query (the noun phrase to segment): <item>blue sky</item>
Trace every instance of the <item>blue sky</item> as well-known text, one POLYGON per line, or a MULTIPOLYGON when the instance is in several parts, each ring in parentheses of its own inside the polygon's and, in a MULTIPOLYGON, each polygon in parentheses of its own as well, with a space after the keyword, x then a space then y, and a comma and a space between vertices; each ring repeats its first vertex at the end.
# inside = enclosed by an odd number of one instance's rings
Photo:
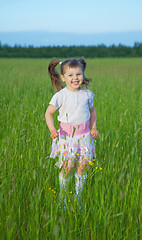
MULTIPOLYGON (((125 41, 134 41, 142 42, 142 0, 69 0, 71 1, 63 0, 4 0, 6 1, 0 0, 0 40, 3 44, 7 43, 11 44, 18 43, 24 44, 16 34, 21 32, 25 33, 25 44, 31 44, 40 45, 46 44, 51 45, 58 45, 58 38, 60 38, 59 44, 64 44, 65 46, 67 36, 69 36, 67 43, 73 45, 73 37, 75 42, 78 38, 78 34, 84 38, 85 34, 89 42, 89 37, 98 36, 98 37, 103 35, 104 43, 105 45, 105 36, 110 37, 109 45, 117 42, 115 38, 119 38, 118 33, 121 33, 121 38, 124 34, 125 41), (38 42, 34 43, 35 39, 33 34, 33 41, 32 38, 32 33, 36 33, 37 31, 40 36, 40 32, 47 32, 44 40, 39 36, 38 42), (8 38, 4 33, 8 33, 9 32, 11 33, 8 38), (27 32, 30 33, 30 40, 28 37, 27 32), (130 40, 130 32, 132 37, 130 40), (129 33, 127 38, 126 33, 129 33), (113 41, 112 36, 115 36, 113 41), (57 34, 55 39, 55 33, 57 34)), ((120 38, 120 42, 124 42, 120 38)), ((103 43, 101 39, 99 43, 103 43)), ((24 38, 23 34, 21 38, 24 38)))

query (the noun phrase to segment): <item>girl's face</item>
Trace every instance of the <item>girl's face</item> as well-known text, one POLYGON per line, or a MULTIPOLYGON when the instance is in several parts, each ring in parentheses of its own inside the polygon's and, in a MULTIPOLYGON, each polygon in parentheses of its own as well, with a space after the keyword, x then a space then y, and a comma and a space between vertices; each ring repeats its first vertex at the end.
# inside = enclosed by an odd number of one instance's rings
POLYGON ((68 66, 66 66, 65 69, 65 71, 63 75, 61 75, 61 77, 62 81, 66 83, 66 86, 68 90, 73 91, 78 91, 80 88, 81 83, 82 85, 83 79, 83 72, 81 67, 80 66, 72 68, 68 66))

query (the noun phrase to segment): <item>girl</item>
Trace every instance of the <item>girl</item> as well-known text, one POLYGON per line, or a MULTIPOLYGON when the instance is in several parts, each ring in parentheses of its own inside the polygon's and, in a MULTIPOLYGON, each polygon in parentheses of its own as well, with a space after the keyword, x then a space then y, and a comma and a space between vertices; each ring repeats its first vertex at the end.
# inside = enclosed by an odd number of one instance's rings
POLYGON ((46 111, 45 116, 47 125, 51 133, 51 137, 53 140, 52 145, 52 149, 50 157, 55 158, 58 154, 59 160, 55 165, 62 169, 59 175, 59 181, 61 193, 64 186, 66 186, 67 180, 73 167, 76 167, 75 178, 75 184, 76 194, 79 200, 79 193, 81 193, 86 177, 85 170, 87 165, 89 161, 93 162, 93 157, 95 153, 95 148, 93 138, 98 137, 98 132, 96 128, 96 112, 93 105, 93 99, 95 95, 89 90, 87 89, 88 85, 91 80, 87 79, 84 74, 86 68, 86 64, 85 59, 82 58, 78 59, 69 59, 61 63, 58 59, 53 59, 50 63, 48 67, 49 74, 51 79, 53 88, 58 91, 52 98, 46 111), (52 116, 57 109, 59 110, 59 114, 58 119, 60 122, 60 129, 58 130, 55 128, 52 116), (55 68, 60 63, 61 79, 66 85, 64 89, 60 80, 60 77, 55 68), (91 127, 91 132, 89 126, 89 122, 91 127))

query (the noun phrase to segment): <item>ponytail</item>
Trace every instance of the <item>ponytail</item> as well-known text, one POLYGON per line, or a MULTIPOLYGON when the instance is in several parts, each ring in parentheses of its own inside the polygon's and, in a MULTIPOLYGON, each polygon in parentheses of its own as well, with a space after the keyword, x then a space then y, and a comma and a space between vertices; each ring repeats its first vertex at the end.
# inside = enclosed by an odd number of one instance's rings
POLYGON ((60 62, 59 60, 55 58, 56 59, 53 59, 50 63, 48 67, 48 71, 50 76, 53 88, 57 91, 61 90, 63 87, 62 83, 61 82, 60 77, 58 73, 55 69, 55 68, 60 62))
MULTIPOLYGON (((84 88, 88 88, 89 83, 93 82, 92 81, 92 80, 85 77, 85 76, 84 74, 83 83, 82 84, 84 88)), ((86 65, 86 63, 85 59, 82 57, 77 60, 81 63, 83 69, 83 73, 85 71, 87 63, 86 65)))
POLYGON ((86 67, 86 62, 84 58, 82 57, 77 60, 82 64, 83 68, 83 71, 85 71, 86 67))

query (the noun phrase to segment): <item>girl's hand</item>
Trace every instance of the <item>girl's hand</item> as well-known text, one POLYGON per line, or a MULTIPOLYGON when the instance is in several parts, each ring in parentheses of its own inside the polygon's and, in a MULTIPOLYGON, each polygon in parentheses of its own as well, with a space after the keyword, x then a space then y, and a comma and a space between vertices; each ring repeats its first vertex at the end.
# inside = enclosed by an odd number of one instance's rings
POLYGON ((93 137, 96 138, 98 137, 99 133, 96 129, 91 129, 91 131, 90 132, 93 137))
POLYGON ((58 137, 59 135, 59 134, 57 130, 53 130, 52 132, 51 130, 51 138, 53 139, 58 137))

